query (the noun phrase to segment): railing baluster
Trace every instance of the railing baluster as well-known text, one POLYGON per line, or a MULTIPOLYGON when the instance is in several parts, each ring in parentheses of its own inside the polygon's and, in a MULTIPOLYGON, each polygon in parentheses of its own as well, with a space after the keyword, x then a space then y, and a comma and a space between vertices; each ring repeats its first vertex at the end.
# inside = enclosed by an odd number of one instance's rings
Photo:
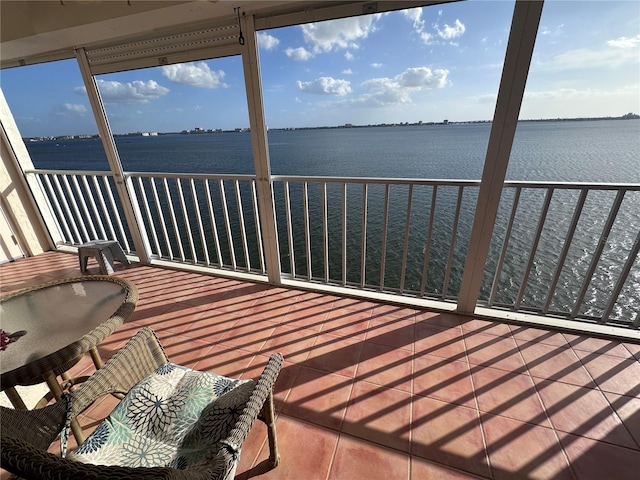
POLYGON ((111 221, 112 216, 109 212, 104 196, 104 192, 109 190, 108 180, 108 176, 101 176, 104 186, 104 190, 100 185, 97 177, 94 177, 94 186, 98 194, 98 198, 103 215, 106 220, 107 225, 109 229, 110 238, 106 238, 116 240, 117 238, 113 224, 112 219, 111 221))
POLYGON ((363 196, 362 219, 362 237, 361 268, 361 277, 360 288, 364 288, 366 281, 366 262, 367 240, 367 215, 368 193, 368 184, 363 182, 363 196))
POLYGON ((429 261, 432 238, 437 196, 437 185, 433 185, 432 190, 430 213, 425 246, 424 258, 422 276, 420 294, 421 298, 425 295, 429 261))
POLYGON ((217 223, 215 217, 212 198, 208 179, 205 179, 204 184, 207 201, 211 222, 215 248, 218 261, 218 266, 222 269, 223 263, 222 256, 219 239, 217 228, 217 223))
MULTIPOLYGON (((54 209, 51 201, 49 192, 46 189, 41 178, 47 176, 36 173, 34 173, 35 180, 38 185, 39 190, 42 194, 42 197, 47 207, 46 211, 53 213, 54 209)), ((54 238, 62 238, 63 236, 62 228, 58 220, 57 215, 53 214, 51 217, 55 225, 58 235, 54 238)))
POLYGON ((221 201, 223 210, 223 214, 230 252, 232 268, 234 271, 237 270, 237 266, 236 261, 230 222, 223 180, 219 180, 218 184, 219 186, 219 192, 221 197, 221 201))
MULTIPOLYGON (((97 234, 94 225, 94 223, 91 219, 85 199, 86 194, 83 194, 82 190, 80 186, 76 175, 72 175, 71 177, 73 185, 78 195, 81 209, 84 214, 84 221, 82 223, 83 226, 88 222, 93 238, 89 237, 89 239, 97 239, 97 234)), ((83 217, 79 214, 79 218, 83 221, 83 217)), ((87 230, 83 227, 83 231, 87 230)))
POLYGON ((69 177, 74 175, 63 175, 62 178, 63 185, 68 195, 68 201, 70 201, 71 207, 73 210, 72 221, 77 232, 78 231, 77 227, 78 223, 81 231, 82 231, 81 240, 79 243, 83 243, 91 239, 86 228, 76 200, 76 194, 75 196, 69 181, 69 177))
POLYGON ((446 268, 443 282, 442 297, 441 295, 442 300, 446 300, 450 278, 457 236, 457 232, 460 214, 463 195, 464 186, 459 186, 453 224, 450 244, 446 268))
MULTIPOLYGON (((115 218, 120 234, 120 238, 125 248, 126 253, 131 253, 131 249, 122 223, 120 214, 116 204, 112 189, 108 181, 108 177, 104 176, 104 180, 109 201, 114 213, 115 218)), ((117 239, 114 234, 115 239, 117 239)))
MULTIPOLYGON (((98 210, 89 184, 86 175, 83 175, 81 178, 91 206, 94 216, 99 228, 100 232, 100 239, 106 239, 106 234, 104 226, 101 215, 98 210)), ((95 179, 95 176, 92 177, 95 179)))
POLYGON ((257 198, 256 184, 255 180, 250 181, 253 214, 256 232, 256 240, 259 257, 260 267, 260 272, 265 275, 266 272, 262 234, 259 219, 259 210, 257 198))
POLYGON ((640 250, 640 231, 639 231, 625 263, 620 273, 618 280, 605 310, 599 322, 600 323, 606 323, 614 308, 618 298, 638 254, 640 250))
MULTIPOLYGON (((163 212, 159 197, 155 179, 154 177, 150 177, 150 184, 151 186, 157 213, 160 220, 161 227, 166 246, 167 246, 168 255, 170 260, 174 259, 173 251, 169 237, 163 212)), ((162 256, 160 249, 159 251, 159 255, 162 256)))
POLYGON ((489 297, 488 306, 492 306, 494 303, 505 259, 508 248, 512 230, 519 203, 522 187, 516 187, 508 224, 505 233, 501 250, 494 275, 490 296, 489 297))
POLYGON ((189 219, 189 214, 187 210, 186 205, 185 199, 182 187, 181 179, 177 177, 176 183, 181 209, 183 215, 183 219, 185 224, 185 229, 187 234, 187 238, 190 248, 194 265, 198 263, 198 260, 193 239, 193 236, 189 219))
POLYGON ((310 235, 309 215, 308 202, 308 184, 305 180, 303 183, 303 212, 305 235, 305 249, 306 253, 307 273, 307 280, 311 280, 312 276, 312 263, 311 258, 310 235))
POLYGON ((48 195, 51 199, 57 212, 57 216, 62 225, 64 231, 66 236, 65 240, 69 243, 73 243, 73 237, 71 233, 70 228, 66 219, 62 211, 62 208, 59 202, 53 186, 49 177, 49 175, 45 175, 44 177, 48 190, 49 190, 48 195))
POLYGON ((343 181, 342 186, 342 286, 346 286, 347 280, 347 253, 346 255, 347 247, 347 183, 343 181))
POLYGON ((321 197, 322 204, 323 226, 323 247, 324 269, 324 279, 325 283, 329 283, 329 256, 328 231, 327 188, 326 182, 322 182, 322 199, 321 197))
POLYGON ((198 230, 200 237, 200 241, 202 246, 205 264, 208 266, 210 265, 210 260, 207 243, 205 238, 204 229, 201 213, 197 196, 197 192, 194 180, 192 177, 189 181, 190 181, 190 186, 196 219, 198 230))
POLYGON ((289 251, 289 258, 290 262, 291 274, 292 278, 296 278, 295 258, 294 247, 293 234, 291 212, 290 198, 289 187, 289 182, 285 181, 283 186, 284 188, 284 192, 285 208, 287 228, 289 251))
POLYGON ((413 190, 413 183, 409 184, 405 223, 404 242, 402 258, 401 270, 400 277, 400 286, 399 293, 402 295, 404 292, 405 281, 407 262, 408 253, 409 235, 411 215, 412 202, 413 190))
POLYGON ((385 191, 383 213, 382 236, 381 249, 380 272, 380 281, 379 290, 382 291, 384 290, 384 281, 386 261, 387 230, 388 222, 389 198, 389 185, 388 182, 385 186, 385 191))
POLYGON ((152 217, 148 200, 143 181, 142 177, 138 176, 137 179, 138 187, 142 197, 144 209, 147 220, 154 242, 158 256, 161 256, 161 251, 156 231, 155 224, 152 217))
POLYGON ((519 310, 527 286, 529 277, 534 260, 547 216, 551 200, 554 192, 554 188, 548 188, 546 192, 543 207, 540 215, 536 232, 530 252, 528 261, 522 279, 516 301, 514 305, 515 309, 519 310))
POLYGON ((238 180, 235 180, 234 184, 235 188, 236 205, 237 205, 239 223, 241 234, 241 242, 245 259, 246 271, 250 271, 251 269, 250 260, 248 252, 247 238, 246 233, 246 228, 244 218, 242 201, 241 200, 241 194, 238 180))
POLYGON ((572 218, 556 268, 554 276, 549 288, 546 301, 542 310, 542 314, 546 315, 550 308, 556 288, 566 261, 567 256, 570 249, 573 238, 587 197, 588 189, 582 189, 577 203, 572 218))
POLYGON ((82 238, 80 233, 77 228, 75 220, 71 212, 68 202, 68 196, 63 192, 63 188, 60 183, 59 175, 54 175, 53 178, 54 184, 59 195, 62 200, 62 206, 66 214, 66 220, 69 224, 75 236, 71 238, 72 243, 82 244, 82 238))
POLYGON ((602 253, 607 242, 608 238, 625 195, 626 191, 625 189, 618 190, 618 191, 613 204, 592 259, 591 263, 588 270, 585 275, 583 283, 575 303, 571 314, 571 318, 575 318, 578 314, 585 295, 602 253))
POLYGON ((172 198, 168 183, 167 178, 163 178, 163 183, 171 220, 178 248, 181 261, 184 262, 185 260, 185 256, 182 244, 182 239, 178 228, 177 221, 172 198))

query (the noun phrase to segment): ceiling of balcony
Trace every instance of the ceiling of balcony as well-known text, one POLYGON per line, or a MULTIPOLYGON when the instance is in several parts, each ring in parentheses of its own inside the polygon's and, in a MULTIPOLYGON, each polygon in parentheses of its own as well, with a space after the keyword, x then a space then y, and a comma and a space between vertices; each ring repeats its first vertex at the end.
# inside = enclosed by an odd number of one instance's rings
MULTIPOLYGON (((0 53, 3 67, 71 57, 75 47, 95 47, 155 37, 164 34, 235 23, 234 7, 240 7, 243 12, 265 18, 276 16, 284 16, 289 24, 403 8, 451 0, 421 1, 388 1, 368 2, 348 0, 325 1, 315 0, 159 0, 3 0, 0 4, 0 53), (317 13, 332 9, 331 15, 317 13)), ((283 26, 282 19, 277 26, 283 26)))
POLYGON ((318 2, 300 1, 229 1, 225 0, 199 1, 87 0, 9 1, 0 2, 0 19, 1 51, 3 63, 11 59, 36 57, 81 46, 93 46, 134 37, 140 38, 157 32, 197 24, 229 22, 234 19, 234 7, 241 7, 247 14, 294 7, 299 8, 318 2))

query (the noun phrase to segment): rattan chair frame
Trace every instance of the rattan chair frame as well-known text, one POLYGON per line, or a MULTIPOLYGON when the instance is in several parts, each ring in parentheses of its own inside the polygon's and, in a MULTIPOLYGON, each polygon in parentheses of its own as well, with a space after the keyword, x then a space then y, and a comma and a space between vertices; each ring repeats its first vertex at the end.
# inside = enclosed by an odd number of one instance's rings
POLYGON ((48 452, 47 449, 64 427, 68 411, 73 419, 103 395, 128 392, 132 387, 155 370, 169 361, 155 333, 149 327, 144 327, 121 349, 71 395, 54 404, 41 409, 26 411, 16 410, 0 407, 1 439, 0 467, 23 478, 52 480, 75 479, 158 479, 223 480, 234 467, 237 453, 244 442, 254 422, 258 418, 266 423, 270 449, 269 464, 273 467, 277 466, 279 459, 276 437, 273 403, 273 386, 282 367, 283 357, 279 354, 272 355, 258 380, 240 417, 219 450, 209 452, 207 465, 184 470, 163 467, 143 468, 92 465, 69 460, 48 452))

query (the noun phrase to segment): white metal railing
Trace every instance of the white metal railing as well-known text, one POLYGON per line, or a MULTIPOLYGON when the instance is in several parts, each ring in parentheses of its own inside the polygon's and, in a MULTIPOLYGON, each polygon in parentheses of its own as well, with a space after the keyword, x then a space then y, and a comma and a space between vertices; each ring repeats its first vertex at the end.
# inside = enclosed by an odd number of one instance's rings
MULTIPOLYGON (((272 183, 281 270, 284 278, 413 298, 455 302, 458 296, 480 181, 272 176, 272 183)), ((640 327, 640 261, 640 184, 602 184, 535 182, 505 182, 478 306, 633 328, 640 327)), ((262 275, 266 272, 255 177, 250 175, 210 175, 155 173, 125 173, 126 188, 138 203, 138 228, 145 230, 149 258, 262 275)), ((131 255, 131 235, 109 173, 44 170, 27 171, 37 178, 59 229, 60 244, 77 245, 94 238, 116 238, 131 255)))
POLYGON ((461 216, 465 227, 470 227, 480 181, 460 180, 435 180, 273 176, 277 223, 286 222, 286 230, 281 227, 285 240, 279 242, 288 259, 282 267, 292 278, 417 297, 428 297, 446 301, 455 301, 459 278, 451 282, 452 271, 463 262, 469 230, 460 231, 461 216), (439 251, 446 245, 446 253, 443 258, 431 255, 435 238, 439 251))
POLYGON ((637 258, 640 247, 640 186, 636 184, 605 184, 538 182, 506 182, 502 200, 506 208, 502 219, 505 224, 504 230, 494 232, 495 246, 500 245, 499 253, 494 254, 495 268, 487 267, 485 277, 494 269, 488 292, 483 301, 487 306, 574 319, 578 318, 604 324, 609 323, 614 310, 619 310, 613 323, 627 324, 637 329, 640 316, 640 263, 637 258), (505 281, 501 282, 507 261, 512 266, 518 264, 518 275, 508 274, 508 280, 517 286, 504 301, 505 281), (517 247, 525 256, 519 262, 509 250, 514 239, 526 237, 532 240, 527 248, 517 247), (517 215, 534 206, 534 210, 522 215, 518 225, 517 215), (546 260, 544 271, 532 272, 546 260), (523 196, 528 193, 535 197, 523 202, 523 196), (502 291, 502 302, 497 299, 502 291), (584 302, 588 294, 591 301, 584 302), (598 270, 607 275, 597 275, 598 270))
POLYGON ((167 260, 197 264, 205 266, 265 274, 265 266, 261 231, 258 219, 258 206, 256 194, 255 177, 248 175, 210 175, 147 173, 126 173, 128 185, 142 201, 142 221, 147 232, 153 240, 150 250, 150 256, 167 260))
POLYGON ((79 245, 93 239, 106 238, 118 240, 123 247, 126 253, 132 254, 128 225, 122 222, 123 217, 119 199, 114 193, 115 188, 112 174, 108 172, 93 171, 40 170, 27 173, 34 175, 48 202, 46 209, 52 213, 59 231, 56 237, 62 239, 61 243, 72 245, 79 245))

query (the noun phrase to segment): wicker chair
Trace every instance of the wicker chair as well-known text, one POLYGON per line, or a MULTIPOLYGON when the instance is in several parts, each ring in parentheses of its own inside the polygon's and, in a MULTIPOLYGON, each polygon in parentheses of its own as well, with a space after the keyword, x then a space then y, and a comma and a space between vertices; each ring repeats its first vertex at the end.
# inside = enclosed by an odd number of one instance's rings
POLYGON ((41 409, 26 411, 16 410, 0 407, 1 441, 1 467, 21 477, 32 479, 117 479, 128 478, 157 480, 162 479, 228 479, 235 470, 239 455, 239 450, 257 417, 267 424, 270 453, 269 463, 271 467, 277 466, 279 459, 276 441, 272 389, 282 365, 283 357, 279 354, 272 355, 261 375, 250 392, 248 399, 225 439, 218 439, 215 449, 207 450, 206 462, 186 469, 163 467, 131 467, 96 465, 70 460, 46 451, 67 424, 68 419, 74 418, 100 397, 107 394, 126 393, 160 367, 169 365, 168 359, 154 332, 148 328, 142 328, 129 342, 73 393, 54 404, 41 409))

